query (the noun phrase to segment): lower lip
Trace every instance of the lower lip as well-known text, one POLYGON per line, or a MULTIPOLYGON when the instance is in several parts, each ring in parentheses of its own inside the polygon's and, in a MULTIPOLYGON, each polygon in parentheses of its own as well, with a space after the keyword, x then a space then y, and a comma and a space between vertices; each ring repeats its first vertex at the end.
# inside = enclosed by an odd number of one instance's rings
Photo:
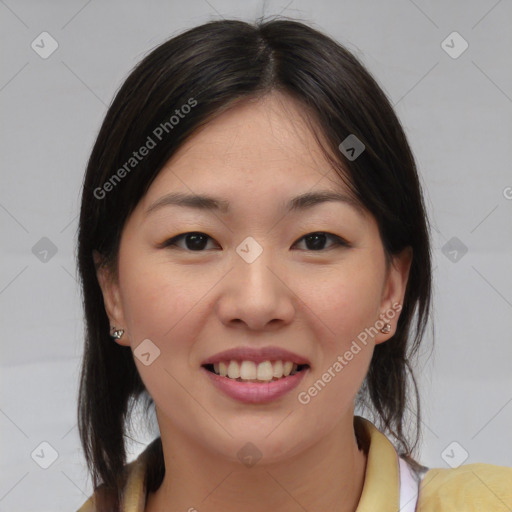
POLYGON ((244 403, 263 403, 270 402, 279 398, 297 387, 309 369, 310 368, 306 368, 293 375, 274 381, 258 383, 250 382, 240 382, 226 377, 222 377, 210 371, 203 367, 201 367, 217 388, 232 398, 244 403))

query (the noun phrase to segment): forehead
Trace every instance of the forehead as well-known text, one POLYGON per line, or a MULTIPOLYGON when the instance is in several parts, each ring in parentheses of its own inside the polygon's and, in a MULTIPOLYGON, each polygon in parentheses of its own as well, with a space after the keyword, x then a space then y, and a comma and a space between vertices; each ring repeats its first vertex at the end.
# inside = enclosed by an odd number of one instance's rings
POLYGON ((350 196, 348 188, 327 160, 313 133, 304 109, 289 97, 276 92, 261 98, 244 100, 212 120, 192 135, 166 164, 151 186, 142 202, 145 207, 162 194, 174 190, 190 193, 211 193, 215 195, 230 195, 234 202, 237 195, 259 196, 280 193, 286 195, 308 191, 314 187, 341 192, 350 196))

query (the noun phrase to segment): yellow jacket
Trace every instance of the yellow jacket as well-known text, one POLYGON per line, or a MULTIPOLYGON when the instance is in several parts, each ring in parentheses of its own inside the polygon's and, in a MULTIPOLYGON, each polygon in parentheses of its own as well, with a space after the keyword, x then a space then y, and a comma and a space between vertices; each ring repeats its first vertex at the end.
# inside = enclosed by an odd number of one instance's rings
MULTIPOLYGON (((404 512, 408 511, 425 512, 512 512, 512 468, 481 463, 463 465, 457 468, 432 468, 422 475, 413 472, 409 465, 399 458, 394 447, 387 437, 382 433, 369 421, 356 415, 354 421, 369 443, 364 486, 356 512, 404 512), (409 492, 404 491, 409 484, 409 492)), ((120 512, 144 512, 146 500, 146 492, 144 480, 147 449, 128 465, 129 471, 124 492, 120 512)), ((101 490, 101 486, 82 506, 77 512, 108 512, 95 507, 95 498, 101 490)))

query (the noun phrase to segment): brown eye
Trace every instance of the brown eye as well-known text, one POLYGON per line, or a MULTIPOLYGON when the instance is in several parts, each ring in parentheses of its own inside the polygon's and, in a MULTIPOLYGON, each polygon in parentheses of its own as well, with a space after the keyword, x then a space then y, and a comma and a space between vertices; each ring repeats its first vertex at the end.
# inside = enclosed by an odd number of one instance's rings
MULTIPOLYGON (((161 248, 177 248, 192 252, 204 252, 209 240, 213 240, 210 236, 200 232, 190 232, 181 234, 167 240, 158 246, 161 248)), ((332 249, 338 247, 351 247, 347 241, 336 235, 324 232, 313 232, 302 237, 295 245, 303 240, 306 246, 305 250, 317 252, 332 249), (325 245, 330 239, 331 245, 326 248, 325 245)))
POLYGON ((189 233, 184 233, 176 236, 164 242, 160 247, 166 247, 171 248, 175 247, 195 252, 203 252, 203 251, 207 245, 208 240, 214 240, 206 234, 199 232, 191 232, 189 233), (184 247, 178 243, 184 240, 184 247))
POLYGON ((306 242, 306 250, 315 251, 319 251, 326 250, 325 247, 326 241, 330 239, 333 244, 332 248, 339 246, 349 247, 350 244, 340 237, 336 235, 330 233, 322 232, 315 232, 306 235, 299 240, 299 242, 303 240, 306 242))

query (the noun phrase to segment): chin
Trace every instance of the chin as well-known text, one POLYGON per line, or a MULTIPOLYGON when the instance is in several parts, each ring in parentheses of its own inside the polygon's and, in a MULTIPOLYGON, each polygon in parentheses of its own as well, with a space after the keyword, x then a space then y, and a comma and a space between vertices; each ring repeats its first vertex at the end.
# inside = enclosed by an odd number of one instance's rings
POLYGON ((236 431, 228 429, 234 437, 224 438, 223 442, 215 445, 214 449, 219 456, 236 463, 240 463, 248 467, 270 465, 285 462, 303 451, 309 445, 314 443, 298 438, 298 434, 281 427, 275 428, 276 422, 273 422, 273 426, 265 428, 260 425, 236 431))

